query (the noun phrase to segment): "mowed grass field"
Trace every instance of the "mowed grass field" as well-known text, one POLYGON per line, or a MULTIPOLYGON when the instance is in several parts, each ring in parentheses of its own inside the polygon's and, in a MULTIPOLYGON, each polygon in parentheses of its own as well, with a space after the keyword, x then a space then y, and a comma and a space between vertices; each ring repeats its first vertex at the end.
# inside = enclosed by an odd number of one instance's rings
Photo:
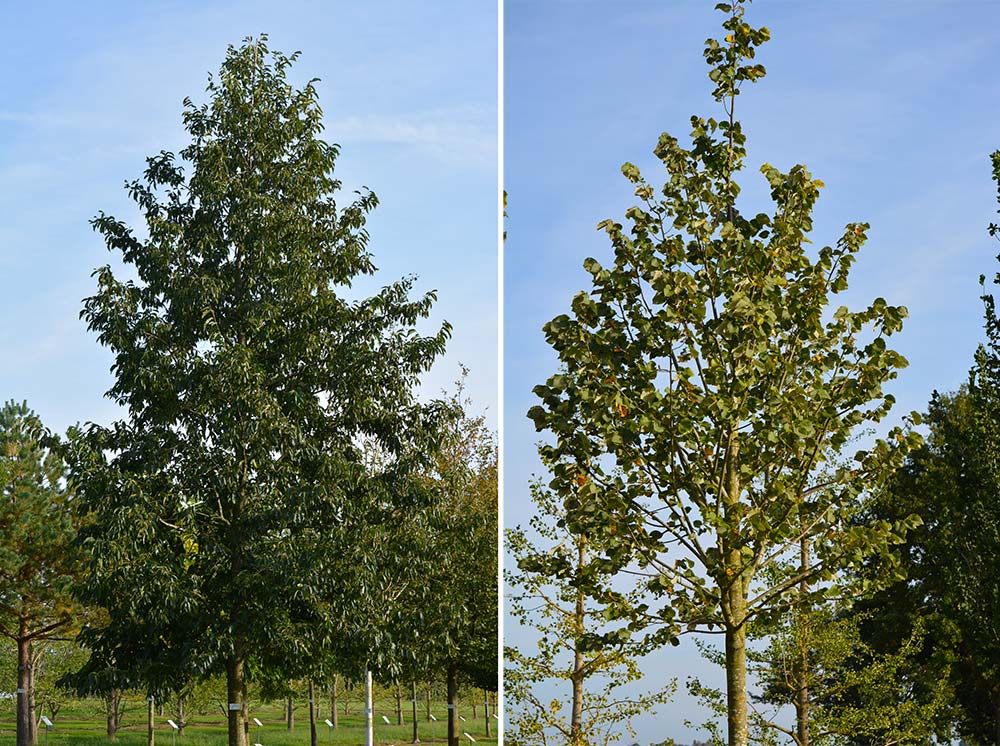
MULTIPOLYGON (((107 746, 106 724, 95 702, 75 702, 66 705, 60 712, 48 737, 50 746, 107 746)), ((261 730, 251 722, 250 744, 260 743, 264 746, 307 746, 310 741, 308 706, 302 702, 296 702, 294 731, 287 730, 280 701, 252 706, 250 714, 265 723, 261 730)), ((321 708, 317 729, 319 746, 364 746, 364 720, 361 703, 352 701, 346 716, 340 706, 338 729, 331 729, 322 721, 329 716, 328 708, 321 708)), ((374 702, 375 744, 400 746, 412 742, 411 704, 404 700, 404 725, 396 725, 394 699, 382 699, 374 702), (384 725, 382 715, 389 718, 391 725, 384 725)), ((224 746, 227 741, 227 729, 221 712, 190 715, 183 734, 176 737, 177 746, 224 746)), ((120 746, 146 746, 147 740, 145 702, 129 700, 116 743, 120 746)), ((427 721, 424 703, 418 702, 418 736, 421 743, 446 743, 447 710, 444 703, 432 703, 432 712, 439 722, 427 721)), ((482 706, 478 707, 477 717, 473 718, 472 705, 459 703, 459 714, 467 720, 460 723, 460 732, 468 733, 481 745, 497 744, 498 720, 491 715, 490 734, 487 738, 482 706)), ((15 746, 15 724, 13 712, 6 708, 0 714, 0 746, 15 746)), ((156 718, 156 746, 172 746, 174 736, 166 720, 172 716, 168 710, 156 718)), ((39 728, 39 746, 45 745, 45 728, 39 728)), ((473 743, 463 735, 460 739, 467 744, 473 743)))

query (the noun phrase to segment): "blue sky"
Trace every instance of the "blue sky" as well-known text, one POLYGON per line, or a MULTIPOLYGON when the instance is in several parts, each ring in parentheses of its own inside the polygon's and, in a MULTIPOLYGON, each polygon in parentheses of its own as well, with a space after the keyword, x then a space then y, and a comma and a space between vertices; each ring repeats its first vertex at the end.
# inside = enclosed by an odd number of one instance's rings
POLYGON ((208 73, 217 71, 228 45, 265 31, 274 50, 303 52, 290 74, 297 83, 318 76, 327 139, 343 146, 337 169, 347 196, 360 185, 371 186, 382 202, 369 221, 372 249, 383 283, 412 272, 419 276, 417 290, 440 292, 432 321, 451 320, 455 331, 447 354, 426 379, 425 390, 434 396, 458 377, 459 361, 471 368, 469 390, 477 409, 486 409, 497 426, 497 8, 492 1, 375 2, 164 2, 60 2, 5 4, 7 41, 0 52, 0 65, 6 71, 0 103, 0 371, 0 398, 28 401, 48 425, 60 430, 77 421, 108 422, 116 410, 102 395, 110 387, 110 357, 78 319, 82 299, 97 288, 90 271, 113 259, 87 221, 102 210, 140 227, 139 217, 121 185, 141 174, 146 156, 187 144, 180 118, 185 95, 202 102, 208 73))
MULTIPOLYGON (((963 382, 983 328, 978 276, 996 273, 999 245, 985 234, 998 209, 987 155, 1000 147, 995 104, 998 99, 996 2, 907 0, 819 3, 760 0, 749 7, 748 21, 771 28, 772 39, 758 54, 769 75, 738 98, 736 112, 748 136, 749 166, 742 180, 745 212, 769 211, 766 184, 756 168, 765 161, 783 169, 802 162, 826 184, 815 212, 814 244, 833 243, 847 221, 870 221, 869 242, 854 268, 846 302, 854 308, 878 296, 909 308, 910 318, 894 344, 911 362, 891 388, 898 400, 896 415, 924 408, 933 389, 952 390, 963 382)), ((703 40, 718 33, 721 18, 707 1, 508 0, 505 6, 504 177, 509 196, 504 297, 505 511, 509 521, 529 514, 528 478, 540 470, 534 447, 538 437, 524 413, 534 403, 531 389, 554 371, 556 363, 540 332, 543 323, 568 309, 572 295, 589 285, 580 264, 586 256, 610 257, 606 238, 594 226, 607 217, 619 219, 632 201, 631 188, 618 171, 625 160, 638 164, 650 183, 662 183, 662 169, 650 153, 661 131, 686 139, 691 114, 721 117, 720 107, 711 98, 702 51, 703 40)), ((691 642, 648 660, 645 688, 656 688, 672 677, 702 676, 706 682, 723 683, 722 673, 701 662, 691 642)), ((684 694, 655 716, 638 719, 640 742, 673 737, 685 743, 704 733, 683 727, 683 720, 704 718, 684 694)), ((527 644, 530 638, 507 622, 506 641, 527 644)))

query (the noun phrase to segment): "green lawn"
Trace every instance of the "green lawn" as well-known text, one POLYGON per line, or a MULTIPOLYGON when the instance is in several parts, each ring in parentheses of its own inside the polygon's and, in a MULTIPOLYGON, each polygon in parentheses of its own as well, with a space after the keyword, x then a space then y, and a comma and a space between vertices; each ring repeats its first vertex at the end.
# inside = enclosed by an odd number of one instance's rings
MULTIPOLYGON (((104 720, 91 706, 67 706, 54 723, 55 727, 48 735, 51 746, 108 746, 104 720)), ((258 717, 264 724, 258 742, 258 727, 251 723, 250 744, 261 742, 264 746, 306 746, 310 739, 307 707, 301 705, 297 708, 294 731, 287 730, 283 717, 280 703, 271 703, 252 708, 251 717, 258 717)), ((352 703, 349 716, 340 715, 338 729, 332 730, 322 721, 330 714, 325 709, 321 711, 318 727, 318 746, 364 746, 364 719, 358 703, 352 703)), ((398 746, 412 742, 412 722, 408 701, 404 707, 404 725, 395 725, 395 702, 384 700, 375 703, 375 740, 377 744, 391 744, 398 746), (385 726, 381 715, 388 717, 393 724, 385 726)), ((226 743, 226 728, 221 713, 191 716, 183 735, 176 737, 177 746, 213 746, 226 743)), ((141 703, 130 703, 116 742, 119 746, 146 746, 145 712, 140 709, 141 703)), ((423 703, 418 705, 418 733, 421 743, 445 743, 447 711, 444 705, 435 703, 431 709, 439 722, 426 721, 423 703)), ((478 717, 473 721, 471 704, 465 711, 460 707, 460 713, 467 720, 460 723, 460 731, 467 732, 480 744, 497 745, 496 731, 499 722, 491 715, 491 737, 486 737, 482 708, 478 709, 478 717)), ((0 746, 15 746, 13 715, 5 712, 0 719, 0 746)), ((174 743, 171 729, 166 721, 171 715, 156 718, 156 739, 158 746, 170 746, 174 743)), ((45 745, 44 729, 39 730, 39 746, 45 745)), ((471 743, 463 736, 463 742, 471 743)))

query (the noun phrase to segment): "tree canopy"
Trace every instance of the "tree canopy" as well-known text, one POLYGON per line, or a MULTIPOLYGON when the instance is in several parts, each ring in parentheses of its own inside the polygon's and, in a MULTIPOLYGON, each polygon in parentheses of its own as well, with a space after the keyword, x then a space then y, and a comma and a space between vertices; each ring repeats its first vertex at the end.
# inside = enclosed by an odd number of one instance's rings
POLYGON ((0 410, 0 574, 0 634, 14 642, 17 648, 17 746, 29 746, 35 742, 35 677, 37 670, 34 647, 52 638, 70 636, 82 622, 79 606, 72 595, 81 569, 81 552, 75 545, 77 526, 71 511, 71 492, 66 485, 66 465, 57 448, 51 448, 50 438, 37 415, 24 403, 9 401, 0 410))
POLYGON ((148 159, 144 175, 126 186, 144 218, 145 234, 102 212, 92 224, 135 277, 119 278, 109 265, 96 270, 97 292, 85 300, 82 317, 114 356, 114 384, 107 395, 124 409, 124 418, 108 427, 90 425, 73 447, 73 481, 87 525, 82 540, 92 556, 84 599, 108 608, 110 622, 83 637, 94 654, 83 678, 107 672, 153 689, 177 689, 191 676, 227 672, 231 746, 246 745, 246 677, 257 669, 281 670, 337 633, 329 588, 364 589, 361 574, 385 569, 354 562, 367 552, 356 538, 417 502, 410 475, 433 451, 441 406, 417 402, 414 391, 420 376, 443 350, 451 328, 446 324, 426 336, 416 330, 436 300, 433 292, 412 298, 414 277, 399 280, 364 298, 351 288, 356 279, 376 273, 365 222, 378 199, 367 189, 341 203, 334 167, 340 149, 322 139, 323 121, 314 80, 296 89, 286 77, 297 56, 271 51, 262 36, 230 48, 203 105, 186 100, 183 121, 191 142, 176 155, 165 151, 148 159))
POLYGON ((765 76, 755 52, 771 35, 746 23, 744 2, 715 6, 725 15, 723 40, 708 39, 704 51, 715 100, 725 108, 725 119, 691 117, 691 145, 663 133, 654 151, 667 173, 662 187, 654 188, 630 162, 621 168, 639 201, 625 212, 629 228, 611 219, 600 223, 614 250, 610 264, 590 257, 583 263, 593 286, 573 298, 571 311, 545 324, 546 339, 558 354, 562 369, 534 391, 542 402, 528 413, 538 429, 552 436, 539 450, 565 506, 565 521, 574 532, 599 538, 605 553, 591 562, 604 575, 629 567, 644 573, 648 599, 634 605, 622 594, 600 590, 610 615, 623 620, 622 636, 653 626, 659 643, 690 629, 722 632, 726 637, 730 745, 747 744, 745 634, 752 620, 787 609, 796 588, 808 581, 817 597, 833 592, 837 571, 897 543, 910 520, 859 527, 849 521, 857 496, 880 486, 920 437, 902 426, 858 453, 850 467, 829 470, 826 463, 861 426, 880 422, 895 402, 884 387, 907 362, 886 341, 901 328, 907 310, 879 298, 857 312, 831 305, 847 287, 849 270, 866 240, 867 223, 850 223, 834 245, 810 250, 811 212, 823 184, 799 164, 785 171, 766 163, 760 170, 772 189, 773 213, 742 214, 737 179, 746 162, 746 137, 734 112, 742 87, 765 76), (769 585, 761 570, 799 547, 803 539, 820 539, 802 571, 769 585))

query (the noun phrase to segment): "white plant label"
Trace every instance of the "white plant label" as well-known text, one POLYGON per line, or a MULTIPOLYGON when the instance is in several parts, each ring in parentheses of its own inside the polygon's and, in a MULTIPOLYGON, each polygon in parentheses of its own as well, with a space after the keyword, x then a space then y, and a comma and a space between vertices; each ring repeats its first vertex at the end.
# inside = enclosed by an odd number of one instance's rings
POLYGON ((230 702, 229 704, 228 702, 228 709, 231 711, 238 711, 242 708, 240 703, 234 703, 230 702))

